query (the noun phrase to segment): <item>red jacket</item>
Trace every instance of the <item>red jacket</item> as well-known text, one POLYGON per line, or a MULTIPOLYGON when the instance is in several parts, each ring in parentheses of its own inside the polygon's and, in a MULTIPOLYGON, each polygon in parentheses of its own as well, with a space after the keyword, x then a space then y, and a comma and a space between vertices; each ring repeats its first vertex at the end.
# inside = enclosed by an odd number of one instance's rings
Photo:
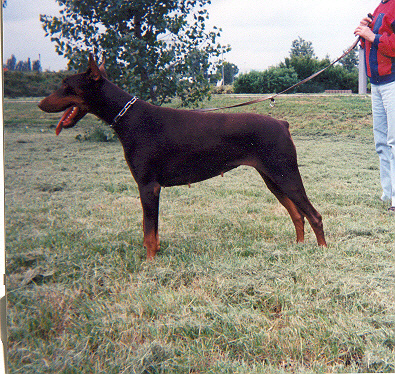
POLYGON ((373 14, 374 19, 370 26, 376 35, 374 42, 365 41, 361 44, 365 47, 365 52, 367 74, 373 84, 382 84, 395 81, 395 0, 382 0, 380 5, 377 8, 373 14))

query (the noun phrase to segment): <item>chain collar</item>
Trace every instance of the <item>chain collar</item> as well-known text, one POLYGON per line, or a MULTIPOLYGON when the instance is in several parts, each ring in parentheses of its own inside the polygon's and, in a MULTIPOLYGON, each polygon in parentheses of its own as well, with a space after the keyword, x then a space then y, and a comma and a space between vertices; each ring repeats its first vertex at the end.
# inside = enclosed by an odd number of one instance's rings
POLYGON ((116 117, 114 119, 110 125, 111 128, 114 128, 121 119, 125 114, 128 110, 138 99, 137 97, 133 97, 130 101, 126 103, 126 104, 116 117))

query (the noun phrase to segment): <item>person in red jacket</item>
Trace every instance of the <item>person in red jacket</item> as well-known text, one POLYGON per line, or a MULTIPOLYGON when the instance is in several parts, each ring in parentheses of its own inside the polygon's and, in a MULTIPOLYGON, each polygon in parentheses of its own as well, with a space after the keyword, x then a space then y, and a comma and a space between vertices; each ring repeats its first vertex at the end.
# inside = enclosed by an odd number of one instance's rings
POLYGON ((373 128, 376 151, 378 153, 380 162, 380 175, 383 192, 381 199, 384 201, 391 201, 392 205, 389 210, 395 213, 395 0, 382 0, 373 14, 363 19, 355 31, 355 35, 361 36, 361 44, 365 51, 366 65, 367 75, 369 76, 372 88, 372 98, 373 128))

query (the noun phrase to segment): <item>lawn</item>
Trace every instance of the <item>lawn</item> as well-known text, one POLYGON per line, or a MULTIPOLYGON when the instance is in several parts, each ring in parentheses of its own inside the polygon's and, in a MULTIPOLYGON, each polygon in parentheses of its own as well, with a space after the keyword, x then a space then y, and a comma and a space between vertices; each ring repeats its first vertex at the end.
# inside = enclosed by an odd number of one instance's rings
MULTIPOLYGON (((289 121, 298 153, 299 166, 308 196, 323 218, 328 248, 317 247, 313 232, 307 223, 306 244, 296 244, 293 224, 285 210, 268 190, 257 172, 253 168, 241 167, 219 177, 197 184, 163 189, 161 195, 160 228, 161 252, 153 263, 147 263, 142 245, 142 214, 137 187, 124 160, 122 148, 109 129, 93 116, 87 116, 74 129, 65 130, 56 138, 54 128, 60 115, 40 112, 33 100, 6 100, 4 112, 8 343, 10 373, 322 373, 395 372, 395 217, 380 200, 379 168, 372 140, 370 98, 356 95, 338 96, 291 95, 279 97, 273 109, 266 102, 237 110, 267 114, 289 121)), ((213 96, 207 107, 229 105, 249 99, 238 96, 213 96)))

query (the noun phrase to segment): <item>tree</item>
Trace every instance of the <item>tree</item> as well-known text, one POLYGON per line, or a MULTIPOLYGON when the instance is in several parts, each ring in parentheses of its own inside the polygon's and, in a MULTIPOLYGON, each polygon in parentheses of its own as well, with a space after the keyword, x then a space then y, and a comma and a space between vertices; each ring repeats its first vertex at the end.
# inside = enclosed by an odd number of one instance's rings
POLYGON ((285 58, 284 63, 280 63, 280 67, 291 68, 295 71, 300 81, 316 72, 321 64, 315 56, 314 50, 311 42, 306 41, 300 37, 293 41, 292 44, 289 57, 285 58))
POLYGON ((290 57, 302 57, 315 58, 315 55, 314 50, 312 46, 312 42, 308 42, 303 39, 300 36, 299 38, 293 41, 292 44, 290 52, 290 57))
MULTIPOLYGON (((262 72, 254 72, 240 75, 234 83, 234 92, 239 93, 257 93, 280 92, 298 82, 327 67, 330 63, 329 56, 322 60, 315 57, 314 50, 311 42, 307 42, 300 38, 293 42, 289 57, 288 57, 276 67, 272 67, 262 72)), ((358 91, 358 73, 355 67, 352 63, 354 60, 351 54, 350 61, 350 70, 339 64, 330 67, 312 80, 305 83, 294 89, 298 92, 323 92, 327 89, 334 89, 343 90, 350 89, 354 91, 358 91)))
POLYGON ((308 56, 293 56, 285 58, 284 63, 280 63, 280 67, 293 68, 296 72, 300 80, 306 78, 314 73, 319 70, 319 63, 318 59, 315 59, 308 56))
POLYGON ((42 71, 41 63, 40 60, 35 60, 34 62, 33 60, 32 69, 33 71, 40 72, 42 71))
POLYGON ((29 57, 27 61, 18 61, 18 62, 15 67, 16 72, 17 71, 21 71, 24 72, 31 71, 31 64, 30 59, 29 57))
POLYGON ((225 85, 229 85, 233 84, 234 80, 234 77, 239 73, 239 69, 238 68, 235 64, 227 62, 223 62, 222 64, 217 67, 217 71, 216 74, 211 77, 217 81, 221 81, 224 77, 224 83, 225 85), (222 74, 223 72, 224 76, 223 78, 222 74))
POLYGON ((229 47, 222 46, 216 42, 221 30, 215 27, 209 32, 205 32, 205 23, 208 18, 208 13, 205 7, 212 0, 84 0, 55 0, 62 6, 61 17, 40 16, 44 29, 55 43, 57 53, 69 59, 69 68, 80 69, 85 65, 90 51, 94 51, 97 56, 101 52, 105 55, 107 72, 111 79, 123 88, 142 98, 157 104, 162 104, 178 94, 185 106, 203 99, 208 93, 210 89, 207 78, 212 58, 228 51, 229 47))
POLYGON ((5 67, 9 70, 11 71, 15 70, 17 62, 17 60, 15 56, 16 55, 12 55, 10 59, 8 59, 5 67))
POLYGON ((295 69, 282 66, 280 67, 272 67, 262 72, 253 71, 245 74, 241 74, 234 82, 234 93, 269 93, 280 92, 298 82, 298 78, 295 69))
POLYGON ((15 55, 12 55, 10 59, 8 59, 6 64, 5 65, 5 69, 6 67, 8 71, 23 71, 21 72, 33 71, 40 72, 42 69, 40 60, 38 60, 31 62, 31 59, 29 58, 25 61, 19 61, 17 62, 15 55))
POLYGON ((356 49, 353 49, 352 51, 341 60, 340 59, 340 64, 349 72, 351 72, 356 69, 357 66, 359 62, 359 58, 356 49))

